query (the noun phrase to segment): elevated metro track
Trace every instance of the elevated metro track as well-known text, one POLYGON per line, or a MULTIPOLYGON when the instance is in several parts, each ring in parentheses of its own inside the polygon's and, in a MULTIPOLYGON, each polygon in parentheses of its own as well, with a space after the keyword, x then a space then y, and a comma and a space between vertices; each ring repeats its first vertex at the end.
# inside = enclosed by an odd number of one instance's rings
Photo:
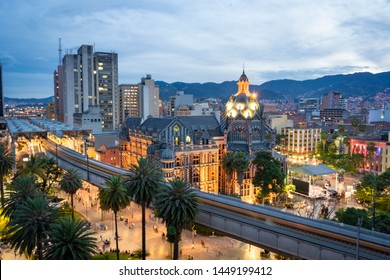
MULTIPOLYGON (((249 243, 298 258, 317 259, 355 259, 357 255, 357 227, 342 224, 330 221, 315 220, 286 213, 274 208, 258 205, 251 205, 243 202, 238 199, 225 196, 206 193, 198 191, 199 198, 202 203, 200 216, 196 219, 198 223, 205 225, 225 234, 249 243)), ((73 167, 78 169, 84 178, 91 177, 91 182, 103 187, 105 179, 112 175, 129 175, 128 171, 91 159, 87 160, 85 156, 66 148, 60 147, 49 141, 45 141, 44 145, 48 156, 58 159, 60 165, 64 167, 73 167)), ((361 229, 359 240, 359 259, 390 259, 390 236, 382 233, 361 229)))

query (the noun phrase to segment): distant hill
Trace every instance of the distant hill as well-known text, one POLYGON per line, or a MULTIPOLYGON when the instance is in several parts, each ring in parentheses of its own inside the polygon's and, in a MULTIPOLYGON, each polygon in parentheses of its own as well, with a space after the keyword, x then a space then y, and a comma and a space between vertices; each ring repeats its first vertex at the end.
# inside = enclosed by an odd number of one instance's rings
POLYGON ((26 104, 31 104, 44 103, 46 104, 54 101, 54 96, 50 96, 52 97, 42 98, 14 98, 4 97, 4 102, 7 103, 26 104))
MULTIPOLYGON (((300 81, 284 79, 285 80, 275 80, 264 83, 260 85, 251 85, 250 90, 259 92, 260 99, 269 99, 273 100, 280 99, 288 99, 300 97, 319 97, 330 91, 338 91, 347 97, 361 96, 367 98, 371 97, 382 91, 390 87, 390 72, 386 72, 375 74, 364 72, 351 74, 326 76, 316 79, 300 81)), ((221 83, 185 83, 181 82, 169 83, 158 81, 155 83, 160 86, 160 94, 163 100, 167 100, 170 96, 175 95, 177 90, 184 90, 185 93, 192 94, 197 98, 203 98, 210 97, 221 98, 224 100, 228 99, 230 95, 237 91, 237 86, 236 81, 229 81, 221 83)))
MULTIPOLYGON (((328 92, 333 91, 338 91, 347 97, 361 96, 365 98, 369 98, 375 96, 378 92, 382 92, 390 88, 390 72, 385 72, 374 74, 366 72, 352 74, 325 76, 320 78, 308 80, 300 81, 286 79, 269 81, 259 85, 251 84, 250 90, 259 93, 260 99, 267 99, 271 100, 284 99, 289 99, 301 97, 319 97, 328 92)), ((160 86, 160 95, 163 100, 168 100, 170 96, 175 95, 178 90, 182 90, 187 94, 193 94, 196 99, 213 97, 214 98, 220 98, 225 101, 233 94, 237 92, 237 81, 227 81, 220 83, 209 82, 205 83, 187 83, 181 82, 167 83, 163 81, 156 81, 156 85, 160 86)), ((5 103, 23 103, 28 104, 53 102, 54 96, 46 98, 38 99, 34 98, 22 99, 5 97, 5 103)))

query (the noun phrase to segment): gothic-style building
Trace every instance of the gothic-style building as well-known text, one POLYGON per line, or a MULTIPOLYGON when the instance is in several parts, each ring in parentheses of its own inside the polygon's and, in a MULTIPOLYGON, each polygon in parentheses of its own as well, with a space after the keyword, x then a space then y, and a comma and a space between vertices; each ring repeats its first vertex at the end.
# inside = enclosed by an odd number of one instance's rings
POLYGON ((122 165, 125 169, 141 157, 148 157, 160 161, 165 178, 169 179, 177 176, 183 179, 191 186, 204 191, 219 193, 236 194, 248 200, 252 198, 256 191, 251 182, 255 171, 252 165, 245 174, 243 184, 239 187, 235 175, 233 175, 233 184, 227 184, 225 172, 222 168, 222 157, 228 151, 244 151, 251 162, 257 151, 264 150, 272 151, 275 141, 275 133, 266 123, 266 119, 263 113, 263 105, 258 102, 256 94, 249 91, 249 80, 243 71, 238 83, 238 91, 230 97, 226 105, 226 110, 222 114, 220 123, 214 116, 190 116, 158 118, 148 118, 144 121, 140 118, 128 118, 120 134, 122 140, 120 146, 122 165))
MULTIPOLYGON (((250 164, 258 151, 272 151, 275 144, 275 131, 267 125, 266 118, 263 113, 263 105, 258 102, 256 93, 249 92, 249 81, 244 71, 237 82, 238 88, 236 93, 231 95, 226 105, 225 112, 221 122, 221 128, 224 133, 224 138, 227 145, 226 150, 231 152, 238 151, 245 152, 248 156, 250 164)), ((244 175, 244 181, 240 187, 236 179, 236 174, 233 174, 233 184, 226 184, 224 187, 224 192, 233 193, 249 200, 256 192, 252 183, 252 179, 255 173, 255 167, 251 164, 248 170, 244 175), (230 185, 230 190, 226 189, 230 185)))

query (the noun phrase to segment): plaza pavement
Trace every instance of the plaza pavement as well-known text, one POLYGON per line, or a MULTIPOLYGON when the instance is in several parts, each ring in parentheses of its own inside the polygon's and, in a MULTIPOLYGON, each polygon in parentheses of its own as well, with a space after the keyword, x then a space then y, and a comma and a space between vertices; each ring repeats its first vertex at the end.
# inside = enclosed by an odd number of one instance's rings
MULTIPOLYGON (((261 259, 260 253, 261 249, 231 238, 220 236, 203 236, 198 234, 192 238, 192 231, 184 230, 182 234, 182 240, 180 244, 180 259, 185 260, 192 258, 196 260, 250 260, 261 259), (194 247, 192 244, 192 239, 194 239, 194 247)), ((100 250, 105 251, 116 248, 113 218, 112 212, 100 210, 97 199, 97 188, 92 186, 87 190, 88 183, 84 183, 84 187, 78 191, 74 198, 75 209, 90 222, 100 250), (103 246, 105 240, 110 240, 110 246, 103 246), (104 225, 103 230, 101 225, 104 225)), ((132 201, 130 206, 123 210, 118 215, 118 224, 119 246, 120 251, 126 251, 131 252, 135 250, 141 249, 142 236, 141 223, 141 207, 132 201), (128 218, 128 224, 126 225, 124 219, 128 218), (134 224, 134 228, 129 228, 130 224, 134 224), (120 219, 121 215, 123 218, 122 222, 120 219)), ((169 242, 162 237, 162 233, 166 234, 166 229, 165 224, 155 220, 152 210, 146 209, 146 246, 149 253, 146 260, 164 260, 171 259, 172 249, 169 242)), ((14 254, 14 251, 7 247, 3 247, 2 252, 2 260, 15 260, 25 259, 23 255, 14 254)), ((66 198, 70 204, 70 196, 60 192, 60 197, 66 198)), ((271 253, 271 259, 275 257, 271 253)))

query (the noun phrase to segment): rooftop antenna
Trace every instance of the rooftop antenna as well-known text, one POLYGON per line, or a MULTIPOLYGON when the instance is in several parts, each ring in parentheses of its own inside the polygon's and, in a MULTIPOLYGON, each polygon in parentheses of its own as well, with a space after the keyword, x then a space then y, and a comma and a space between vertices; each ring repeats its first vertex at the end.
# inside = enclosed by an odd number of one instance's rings
POLYGON ((59 49, 58 47, 59 60, 58 65, 61 66, 62 66, 62 52, 61 41, 61 37, 59 37, 59 49))

